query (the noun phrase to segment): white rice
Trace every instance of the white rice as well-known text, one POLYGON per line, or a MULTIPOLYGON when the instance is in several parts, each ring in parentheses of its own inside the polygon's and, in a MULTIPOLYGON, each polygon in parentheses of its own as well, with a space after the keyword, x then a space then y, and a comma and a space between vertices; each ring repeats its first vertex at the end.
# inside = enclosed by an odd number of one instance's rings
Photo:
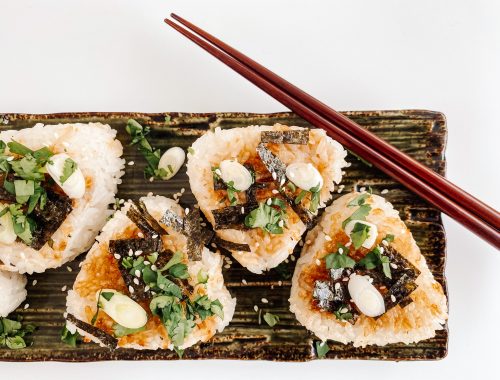
MULTIPOLYGON (((214 132, 208 132, 194 142, 192 148, 194 152, 188 155, 187 173, 189 177, 191 189, 199 204, 202 211, 210 222, 214 225, 214 219, 211 211, 222 207, 213 186, 212 166, 217 166, 223 160, 236 158, 240 162, 244 162, 256 154, 256 149, 260 141, 260 135, 262 131, 276 130, 303 129, 295 126, 291 127, 277 124, 273 126, 253 126, 223 130, 216 128, 214 132)), ((216 231, 218 236, 226 240, 238 243, 245 243, 250 246, 251 252, 232 251, 233 255, 239 263, 252 272, 259 274, 266 270, 277 266, 289 256, 305 231, 305 225, 298 219, 288 221, 284 233, 279 235, 264 233, 259 229, 244 231, 229 229, 216 231)), ((331 198, 331 193, 342 178, 342 168, 347 165, 345 158, 347 153, 340 144, 327 136, 324 130, 317 129, 310 129, 310 140, 307 145, 291 144, 283 144, 279 145, 278 157, 286 164, 297 162, 311 163, 318 169, 324 180, 324 185, 320 194, 320 207, 324 207, 326 202, 331 198)), ((288 208, 287 214, 295 214, 292 210, 288 208)))
POLYGON ((296 267, 292 282, 290 301, 290 310, 295 313, 298 321, 324 341, 328 339, 344 343, 353 342, 355 347, 363 347, 367 345, 383 345, 400 342, 408 344, 435 337, 435 331, 442 329, 447 318, 447 301, 441 285, 435 281, 409 230, 401 220, 392 205, 380 196, 373 195, 366 201, 373 207, 366 220, 378 226, 378 242, 388 234, 394 234, 395 240, 391 243, 395 249, 419 269, 421 273, 416 281, 418 288, 410 295, 414 302, 403 308, 396 306, 376 320, 362 315, 353 326, 346 322, 339 322, 332 313, 313 309, 311 304, 313 285, 302 275, 329 252, 325 247, 325 235, 335 236, 341 229, 342 221, 349 217, 355 209, 346 205, 360 193, 349 193, 336 200, 325 211, 317 226, 308 233, 307 238, 313 244, 305 246, 296 267))
MULTIPOLYGON (((72 314, 78 319, 89 322, 86 309, 90 308, 94 313, 96 304, 94 288, 101 288, 98 278, 106 278, 107 268, 99 268, 103 273, 96 273, 91 270, 92 264, 106 255, 110 255, 107 249, 108 241, 118 237, 124 230, 134 225, 125 215, 131 203, 127 202, 121 210, 116 212, 103 228, 95 243, 89 252, 76 279, 73 289, 68 292, 67 303, 67 312, 72 314), (91 287, 93 288, 86 296, 82 293, 91 287)), ((202 252, 202 257, 200 261, 189 261, 188 266, 188 271, 191 276, 190 283, 196 290, 202 285, 198 284, 197 276, 201 268, 208 276, 208 281, 206 285, 206 294, 213 300, 218 299, 223 306, 224 320, 214 316, 207 318, 204 328, 195 327, 191 334, 187 336, 181 348, 186 348, 202 341, 206 341, 217 332, 221 332, 229 323, 233 316, 236 304, 236 299, 232 298, 224 283, 222 272, 223 261, 221 256, 204 248, 202 252)), ((182 209, 174 200, 159 196, 149 196, 141 198, 152 216, 159 221, 162 215, 169 209, 181 216, 185 215, 182 209)), ((173 349, 173 345, 165 337, 148 330, 147 338, 141 337, 141 344, 122 338, 119 342, 119 347, 123 348, 146 349, 173 349)), ((171 228, 167 228, 170 234, 169 238, 176 247, 185 245, 187 240, 183 235, 174 232, 171 228)), ((93 341, 99 344, 99 341, 84 331, 78 329, 79 333, 93 341)), ((72 323, 67 322, 68 328, 72 331, 78 330, 72 323)))
POLYGON ((15 272, 4 271, 0 270, 0 293, 2 296, 2 300, 0 303, 0 317, 6 317, 13 311, 26 299, 27 293, 25 288, 27 281, 26 276, 20 274, 15 272))
POLYGON ((124 174, 124 160, 120 158, 123 152, 122 144, 116 139, 116 131, 109 126, 98 123, 80 124, 71 124, 47 125, 40 124, 18 131, 12 130, 0 132, 0 140, 7 142, 14 140, 23 144, 34 150, 47 146, 55 153, 66 152, 78 165, 85 177, 87 185, 84 197, 73 201, 73 210, 52 237, 53 242, 52 249, 47 243, 39 250, 35 250, 20 242, 9 245, 0 244, 0 268, 17 270, 21 273, 43 272, 47 269, 61 266, 89 248, 98 232, 110 214, 108 210, 108 205, 113 203, 120 177, 124 174))

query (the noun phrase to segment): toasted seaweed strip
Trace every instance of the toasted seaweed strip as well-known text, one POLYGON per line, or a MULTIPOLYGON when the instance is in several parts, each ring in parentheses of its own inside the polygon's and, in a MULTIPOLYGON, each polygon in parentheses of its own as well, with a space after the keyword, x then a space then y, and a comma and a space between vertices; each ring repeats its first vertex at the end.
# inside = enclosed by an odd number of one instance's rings
POLYGON ((131 298, 138 301, 147 299, 151 297, 150 291, 145 291, 145 285, 141 278, 136 284, 134 281, 137 277, 130 273, 129 270, 122 265, 123 260, 128 257, 136 258, 141 256, 146 259, 146 256, 154 252, 159 252, 159 258, 167 255, 161 254, 164 252, 162 242, 160 238, 150 238, 148 239, 125 239, 111 240, 109 243, 109 250, 110 252, 118 262, 117 264, 123 279, 129 291, 131 298), (134 253, 141 251, 141 252, 138 256, 134 253), (131 251, 133 255, 129 255, 131 251), (133 292, 129 290, 133 288, 133 292))
POLYGON ((308 228, 312 227, 314 220, 314 215, 310 211, 299 204, 295 204, 295 199, 291 193, 290 190, 283 186, 286 182, 286 165, 276 156, 261 143, 257 146, 257 151, 261 159, 268 170, 272 175, 278 187, 291 207, 306 226, 308 228))
POLYGON ((150 215, 145 206, 142 202, 137 203, 133 202, 127 212, 127 217, 136 224, 139 229, 146 235, 150 237, 154 235, 163 235, 168 234, 151 215, 150 215))
POLYGON ((203 247, 203 236, 201 227, 200 222, 200 214, 199 209, 193 208, 189 212, 184 219, 184 233, 187 238, 187 251, 188 257, 192 260, 200 260, 203 247))
POLYGON ((390 309, 398 304, 407 298, 418 286, 410 276, 406 273, 397 279, 397 280, 388 290, 386 294, 383 296, 386 307, 386 311, 390 309))
POLYGON ((249 204, 245 204, 225 207, 220 209, 212 210, 212 215, 213 213, 215 223, 214 228, 215 230, 222 229, 239 229, 237 230, 247 229, 244 223, 245 218, 246 214, 258 206, 257 202, 249 204))
POLYGON ((229 251, 238 251, 251 252, 250 246, 248 244, 231 242, 223 239, 217 236, 216 235, 212 241, 212 242, 218 246, 229 251))
POLYGON ((213 179, 214 185, 214 190, 225 190, 227 189, 227 185, 225 183, 220 177, 216 176, 215 175, 213 179))
POLYGON ((267 149, 263 143, 260 143, 256 149, 262 161, 268 170, 272 175, 273 178, 280 188, 286 181, 286 165, 276 156, 268 149, 267 149))
POLYGON ((175 231, 183 233, 184 229, 184 219, 172 211, 168 209, 167 209, 164 214, 160 220, 160 222, 168 226, 172 227, 175 231))
POLYGON ((309 129, 302 129, 300 130, 276 131, 265 131, 261 132, 261 142, 264 143, 293 144, 299 144, 304 145, 309 142, 309 129))
POLYGON ((106 345, 109 349, 116 349, 118 344, 118 340, 111 335, 100 329, 92 325, 78 319, 72 314, 67 314, 66 319, 73 324, 78 328, 86 332, 99 340, 102 344, 106 345))
POLYGON ((402 309, 403 308, 407 306, 413 302, 413 299, 409 296, 407 297, 400 302, 399 305, 402 309))
POLYGON ((392 265, 394 264, 392 269, 391 267, 391 272, 396 273, 396 278, 400 276, 405 272, 409 278, 416 279, 420 275, 420 271, 409 261, 403 256, 391 245, 388 246, 384 248, 384 253, 389 259, 392 265), (396 266, 396 268, 393 267, 396 266))
POLYGON ((36 223, 36 227, 32 233, 33 238, 30 245, 33 249, 41 249, 50 239, 52 235, 56 232, 67 217, 71 212, 73 208, 71 199, 65 195, 54 192, 50 190, 46 190, 47 196, 47 200, 42 211, 39 204, 38 204, 30 215, 36 223))

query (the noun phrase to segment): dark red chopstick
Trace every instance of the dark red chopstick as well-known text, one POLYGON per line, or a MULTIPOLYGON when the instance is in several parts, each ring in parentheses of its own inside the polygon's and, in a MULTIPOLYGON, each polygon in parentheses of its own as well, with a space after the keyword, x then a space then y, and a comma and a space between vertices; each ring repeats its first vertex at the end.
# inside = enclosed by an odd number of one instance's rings
POLYGON ((498 230, 500 226, 500 216, 498 212, 455 185, 440 175, 396 148, 384 140, 360 126, 356 123, 315 98, 311 96, 284 79, 207 32, 172 12, 171 17, 222 50, 260 75, 265 79, 269 81, 334 124, 350 133, 351 135, 364 142, 405 168, 415 176, 437 188, 453 200, 498 230))
POLYGON ((498 248, 500 248, 499 229, 494 227, 461 205, 448 198, 445 194, 411 173, 361 140, 359 140, 298 100, 248 66, 242 63, 217 47, 207 42, 170 20, 165 20, 166 23, 191 40, 208 52, 259 87, 313 125, 323 128, 334 138, 361 157, 368 160, 380 169, 431 203, 498 248))

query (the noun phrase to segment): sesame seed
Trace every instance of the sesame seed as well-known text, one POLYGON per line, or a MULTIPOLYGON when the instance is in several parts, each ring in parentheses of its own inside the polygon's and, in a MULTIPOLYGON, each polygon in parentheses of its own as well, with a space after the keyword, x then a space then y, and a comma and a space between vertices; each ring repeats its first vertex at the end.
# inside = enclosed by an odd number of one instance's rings
POLYGON ((153 192, 150 192, 146 195, 149 197, 153 196, 153 192))
POLYGON ((154 181, 154 177, 150 177, 149 180, 149 182, 153 182, 154 181))
POLYGON ((282 280, 278 281, 278 285, 281 286, 282 286, 282 281, 280 281, 282 280))
POLYGON ((256 313, 259 309, 257 305, 254 305, 254 310, 256 313))
POLYGON ((348 312, 348 309, 347 308, 343 308, 340 310, 341 311, 339 312, 343 314, 348 312))
POLYGON ((116 260, 120 260, 121 258, 122 257, 118 254, 114 254, 114 256, 116 260))
POLYGON ((241 207, 241 214, 244 214, 245 210, 245 208, 243 207, 241 207))
POLYGON ((268 206, 269 204, 269 207, 272 203, 272 202, 271 198, 268 198, 266 202, 268 206))
POLYGON ((389 244, 386 240, 382 240, 382 244, 385 246, 388 246, 389 244))
POLYGON ((222 174, 220 169, 218 167, 215 171, 215 173, 219 176, 223 175, 222 174))
POLYGON ((335 289, 338 290, 339 290, 341 286, 340 283, 336 282, 338 283, 335 283, 335 289))
POLYGON ((284 263, 289 263, 289 259, 288 258, 284 260, 284 263))
POLYGON ((67 286, 65 284, 61 289, 62 292, 65 292, 67 290, 67 286))
POLYGON ((32 286, 35 286, 36 285, 38 281, 35 279, 34 281, 33 279, 32 286))
POLYGON ((306 240, 305 244, 306 242, 306 246, 307 245, 311 244, 311 240, 306 240))
POLYGON ((346 247, 350 247, 352 243, 351 241, 347 242, 345 245, 346 247))
POLYGON ((368 280, 370 283, 373 283, 373 278, 369 277, 368 280))
POLYGON ((302 247, 304 244, 304 243, 301 239, 298 244, 300 244, 298 245, 302 247))
POLYGON ((383 189, 381 192, 381 194, 386 194, 390 191, 387 189, 383 189))
POLYGON ((392 302, 396 302, 396 297, 392 294, 391 293, 391 297, 390 297, 392 302))
POLYGON ((135 256, 139 256, 144 252, 142 250, 138 250, 135 252, 135 256))
POLYGON ((68 272, 72 272, 73 269, 71 267, 67 266, 66 268, 68 272))
POLYGON ((144 238, 144 234, 141 232, 139 232, 138 235, 139 238, 144 238))
POLYGON ((141 275, 141 271, 137 269, 136 269, 134 273, 136 277, 140 277, 141 275))
POLYGON ((188 215, 190 210, 187 208, 185 210, 185 215, 187 216, 188 215))
POLYGON ((316 265, 319 266, 321 265, 321 261, 318 259, 316 259, 316 265))
POLYGON ((256 242, 255 245, 255 246, 257 249, 260 245, 260 243, 256 242))
POLYGON ((25 304, 24 308, 25 310, 29 308, 29 303, 25 304))
POLYGON ((273 180, 276 180, 277 178, 277 176, 276 171, 275 173, 273 170, 272 175, 273 180))
POLYGON ((242 279, 241 282, 246 285, 247 283, 248 282, 244 279, 242 279))
POLYGON ((278 226, 281 227, 285 226, 284 225, 284 221, 282 220, 281 220, 278 222, 278 226))
POLYGON ((150 286, 146 285, 144 289, 145 292, 148 292, 150 290, 150 286))
POLYGON ((128 289, 131 294, 135 293, 134 292, 134 289, 130 284, 128 288, 128 289))
POLYGON ((157 271, 157 266, 153 264, 152 266, 151 264, 151 270, 153 271, 157 271))
POLYGON ((290 260, 293 262, 295 262, 296 259, 295 256, 291 255, 293 256, 290 256, 290 260))
POLYGON ((134 165, 134 161, 129 161, 128 164, 130 166, 134 165))
POLYGON ((285 181, 285 177, 282 177, 280 181, 280 186, 282 187, 284 185, 285 181))
POLYGON ((379 250, 382 255, 384 252, 384 248, 383 247, 379 247, 379 250))
POLYGON ((134 284, 139 285, 139 280, 136 278, 133 279, 134 284))
POLYGON ((152 236, 153 240, 154 239, 158 238, 158 236, 159 235, 155 234, 153 235, 152 236))
POLYGON ((394 263, 390 263, 390 265, 393 269, 397 269, 399 267, 394 263))
POLYGON ((325 235, 324 239, 325 237, 325 240, 330 241, 332 241, 332 239, 329 235, 325 235))
POLYGON ((351 162, 347 162, 344 166, 345 167, 349 167, 353 164, 351 162))
POLYGON ((147 266, 150 265, 150 262, 146 260, 142 263, 147 266))
POLYGON ((129 249, 128 254, 128 256, 133 256, 133 250, 131 249, 129 249))
POLYGON ((262 298, 261 301, 263 303, 267 304, 269 302, 266 298, 262 298))
POLYGON ((224 265, 224 267, 225 269, 229 269, 231 267, 229 266, 231 265, 228 264, 224 265))
POLYGON ((211 243, 211 247, 213 248, 217 248, 217 247, 215 243, 211 243))
POLYGON ((341 280, 345 282, 349 280, 349 278, 347 277, 345 277, 341 280))
POLYGON ((343 248, 338 248, 338 252, 339 254, 343 254, 343 248))
POLYGON ((279 194, 279 191, 275 189, 273 189, 272 192, 274 194, 279 194))
POLYGON ((185 188, 181 188, 180 192, 182 195, 185 191, 185 188))

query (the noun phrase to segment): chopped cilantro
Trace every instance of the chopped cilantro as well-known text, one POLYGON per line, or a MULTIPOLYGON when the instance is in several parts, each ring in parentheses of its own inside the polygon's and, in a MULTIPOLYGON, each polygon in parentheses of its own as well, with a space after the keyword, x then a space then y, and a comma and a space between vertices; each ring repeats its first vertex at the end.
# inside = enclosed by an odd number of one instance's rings
POLYGON ((71 347, 76 347, 77 343, 81 340, 81 337, 77 330, 75 333, 71 333, 67 328, 65 324, 61 332, 61 341, 68 345, 73 346, 71 347))
POLYGON ((324 259, 325 259, 326 268, 329 269, 352 268, 355 266, 356 262, 355 260, 348 256, 349 250, 348 248, 341 244, 338 244, 338 248, 336 252, 328 254, 324 259))
POLYGON ((195 154, 195 150, 191 147, 188 147, 187 150, 189 154, 193 155, 195 154))
POLYGON ((363 223, 355 223, 355 224, 350 234, 350 237, 353 245, 355 249, 359 249, 368 237, 370 229, 370 226, 363 223))
POLYGON ((392 234, 388 234, 382 239, 384 240, 388 243, 393 242, 395 238, 396 237, 392 234))
POLYGON ((316 341, 315 344, 316 352, 318 356, 319 359, 321 359, 325 357, 326 355, 330 350, 330 349, 329 345, 325 342, 316 341))
POLYGON ((78 167, 77 163, 70 158, 67 158, 64 163, 63 169, 63 173, 60 178, 61 185, 62 184, 64 184, 69 178, 77 169, 78 167))
POLYGON ((266 322, 270 327, 274 327, 279 321, 280 320, 279 316, 276 315, 268 312, 266 312, 263 317, 266 322))
POLYGON ((200 269, 197 275, 197 278, 198 284, 205 284, 209 281, 208 280, 209 277, 207 273, 202 270, 204 269, 200 269))
POLYGON ((347 311, 344 310, 348 310, 347 309, 345 305, 343 305, 338 308, 338 309, 334 311, 334 314, 338 320, 343 321, 347 321, 352 319, 353 318, 353 314, 351 312, 347 311))
POLYGON ((112 292, 102 292, 101 295, 106 301, 110 301, 111 299, 114 295, 114 293, 112 292))
POLYGON ((364 205, 367 198, 369 198, 370 194, 366 193, 363 193, 349 202, 347 206, 349 207, 353 207, 360 206, 364 205))
POLYGON ((376 247, 362 258, 358 263, 359 265, 363 266, 368 270, 381 266, 384 274, 388 278, 392 278, 391 270, 390 265, 390 261, 388 257, 383 255, 380 250, 380 246, 376 246, 376 247))
POLYGON ((10 349, 21 349, 26 347, 27 343, 25 339, 25 336, 32 333, 35 329, 34 325, 29 324, 25 325, 22 324, 20 319, 16 320, 0 317, 0 347, 6 347, 10 349))
POLYGON ((287 216, 283 209, 279 210, 272 206, 273 202, 277 204, 276 201, 271 200, 270 205, 264 202, 260 203, 258 207, 250 212, 245 218, 244 222, 247 227, 254 228, 260 228, 265 231, 270 233, 277 234, 283 234, 284 218, 287 216))
POLYGON ((344 220, 342 224, 342 228, 346 228, 344 227, 352 220, 364 220, 371 210, 372 209, 370 205, 366 204, 362 204, 357 210, 355 210, 351 216, 344 220))

